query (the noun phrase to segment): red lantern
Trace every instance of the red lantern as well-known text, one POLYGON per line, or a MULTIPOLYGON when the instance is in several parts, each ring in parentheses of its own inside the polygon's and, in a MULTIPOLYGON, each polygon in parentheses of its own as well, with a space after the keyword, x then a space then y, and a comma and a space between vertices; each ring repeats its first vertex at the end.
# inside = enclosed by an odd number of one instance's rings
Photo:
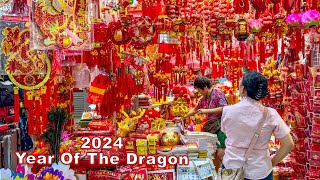
POLYGON ((109 25, 111 33, 111 40, 114 44, 119 45, 126 44, 130 42, 130 37, 126 28, 122 27, 120 21, 116 22, 111 22, 109 25))
POLYGON ((245 41, 248 37, 250 33, 249 32, 248 26, 246 20, 244 19, 239 19, 237 24, 235 28, 234 34, 238 41, 245 41))

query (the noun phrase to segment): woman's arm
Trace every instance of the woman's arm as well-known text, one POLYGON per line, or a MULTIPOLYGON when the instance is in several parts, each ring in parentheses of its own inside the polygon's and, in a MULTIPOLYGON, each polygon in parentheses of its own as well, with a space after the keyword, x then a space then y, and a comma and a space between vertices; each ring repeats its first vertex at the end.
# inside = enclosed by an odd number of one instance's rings
POLYGON ((276 154, 272 159, 272 163, 273 167, 275 166, 287 156, 293 148, 294 147, 294 143, 290 134, 289 134, 283 138, 279 139, 281 144, 280 148, 276 154))
POLYGON ((197 112, 200 114, 222 114, 223 111, 223 107, 217 107, 219 108, 209 109, 199 109, 197 112))

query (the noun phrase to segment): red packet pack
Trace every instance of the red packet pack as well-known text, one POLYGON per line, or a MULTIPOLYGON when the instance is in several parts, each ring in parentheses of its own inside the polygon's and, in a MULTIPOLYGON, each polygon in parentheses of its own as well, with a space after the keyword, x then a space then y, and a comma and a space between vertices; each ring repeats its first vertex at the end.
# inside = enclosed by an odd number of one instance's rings
POLYGON ((144 167, 143 169, 134 170, 131 172, 126 174, 122 179, 129 180, 148 180, 147 171, 144 167))
POLYGON ((308 160, 313 160, 320 161, 320 151, 308 151, 308 160))
POLYGON ((175 174, 175 170, 173 169, 169 169, 171 170, 164 170, 152 171, 148 171, 148 179, 151 180, 163 179, 170 180, 175 180, 176 175, 175 174))
POLYGON ((121 180, 121 175, 122 174, 113 172, 106 170, 91 170, 90 172, 89 170, 88 176, 88 180, 107 180, 105 179, 112 180, 121 180))
POLYGON ((312 138, 316 138, 320 139, 320 124, 314 124, 312 125, 311 136, 312 138))
POLYGON ((309 149, 315 151, 320 151, 320 143, 309 142, 309 149))

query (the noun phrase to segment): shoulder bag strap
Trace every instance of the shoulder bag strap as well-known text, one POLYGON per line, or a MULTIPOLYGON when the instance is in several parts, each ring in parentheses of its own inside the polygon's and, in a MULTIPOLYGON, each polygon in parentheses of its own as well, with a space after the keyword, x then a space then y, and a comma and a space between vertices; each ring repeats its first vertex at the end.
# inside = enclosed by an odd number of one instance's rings
POLYGON ((267 107, 264 107, 263 117, 262 118, 259 122, 257 128, 257 129, 253 137, 249 147, 247 151, 246 152, 245 156, 245 160, 244 164, 246 162, 257 141, 261 133, 262 128, 265 123, 268 112, 269 111, 267 107))

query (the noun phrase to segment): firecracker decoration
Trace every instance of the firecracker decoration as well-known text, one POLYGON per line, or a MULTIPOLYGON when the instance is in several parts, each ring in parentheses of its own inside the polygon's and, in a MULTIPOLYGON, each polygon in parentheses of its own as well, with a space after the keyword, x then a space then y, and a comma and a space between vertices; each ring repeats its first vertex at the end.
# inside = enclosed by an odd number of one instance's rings
POLYGON ((91 37, 91 25, 89 19, 90 10, 89 6, 90 2, 89 0, 77 0, 73 2, 68 3, 64 1, 54 0, 42 0, 38 1, 32 1, 34 7, 32 15, 33 15, 32 22, 33 26, 32 31, 32 44, 34 48, 41 49, 70 49, 87 50, 92 48, 91 37))
POLYGON ((4 36, 3 41, 2 39, 1 49, 5 56, 9 56, 5 65, 6 71, 10 79, 15 85, 21 89, 29 90, 38 89, 46 83, 50 77, 51 69, 51 64, 47 54, 45 51, 41 51, 33 50, 29 48, 30 42, 30 29, 19 30, 21 29, 17 26, 12 28, 10 27, 5 28, 2 33, 4 36))
POLYGON ((259 18, 259 17, 267 8, 266 4, 264 0, 251 0, 252 7, 256 10, 256 14, 255 17, 258 18, 259 18))

